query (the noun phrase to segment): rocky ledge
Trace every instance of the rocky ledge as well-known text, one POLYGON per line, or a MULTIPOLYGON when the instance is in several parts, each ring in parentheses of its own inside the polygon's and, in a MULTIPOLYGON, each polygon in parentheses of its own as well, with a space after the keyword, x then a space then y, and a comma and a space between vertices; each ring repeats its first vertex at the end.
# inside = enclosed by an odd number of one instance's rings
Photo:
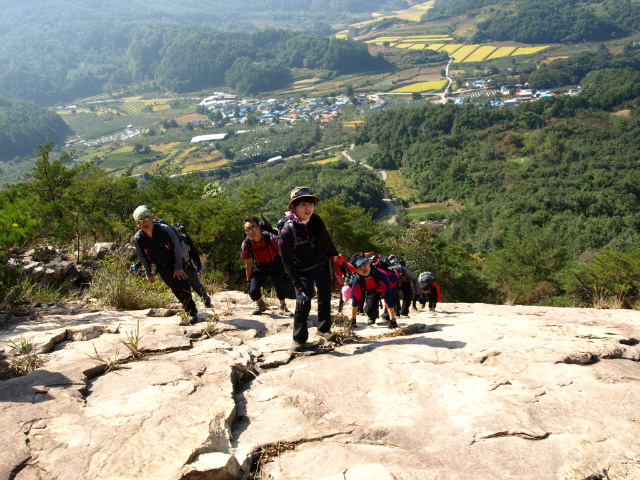
MULTIPOLYGON (((436 313, 421 312, 399 320, 402 329, 391 334, 384 325, 360 326, 352 337, 333 349, 313 348, 297 354, 290 353, 292 318, 279 316, 275 310, 253 317, 247 296, 235 291, 215 295, 214 309, 201 312, 201 324, 180 327, 177 311, 102 311, 52 306, 33 317, 4 319, 0 333, 0 351, 9 356, 9 343, 25 337, 45 363, 32 373, 0 382, 0 479, 238 479, 255 478, 343 480, 366 479, 640 479, 640 325, 640 312, 624 310, 565 309, 477 304, 440 304, 436 313)), ((318 340, 313 327, 310 340, 318 340)))

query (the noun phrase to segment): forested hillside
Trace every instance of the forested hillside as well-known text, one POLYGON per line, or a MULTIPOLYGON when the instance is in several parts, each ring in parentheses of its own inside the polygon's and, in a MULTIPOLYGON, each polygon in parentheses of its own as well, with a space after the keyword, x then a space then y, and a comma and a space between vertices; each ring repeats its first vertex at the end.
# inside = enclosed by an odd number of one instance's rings
POLYGON ((513 41, 525 43, 573 43, 606 41, 627 36, 640 29, 640 4, 629 0, 606 0, 599 2, 588 0, 541 0, 534 3, 526 0, 436 0, 433 8, 425 13, 425 19, 435 19, 482 11, 482 17, 476 26, 477 30, 471 40, 475 43, 502 41, 513 41))
MULTIPOLYGON (((0 94, 6 97, 27 99, 43 105, 50 105, 96 94, 143 80, 155 80, 155 69, 162 59, 164 50, 182 51, 172 40, 180 28, 191 28, 193 33, 181 32, 177 42, 184 42, 186 37, 192 36, 191 46, 209 53, 210 33, 198 42, 198 26, 216 30, 249 32, 280 25, 302 28, 325 37, 332 33, 331 24, 369 9, 382 9, 405 5, 403 1, 375 0, 364 2, 357 0, 328 0, 290 1, 274 0, 229 2, 218 0, 208 0, 195 4, 187 2, 97 1, 67 2, 62 0, 21 2, 10 0, 0 3, 0 62, 4 65, 0 75, 0 94)), ((262 58, 254 58, 252 52, 239 45, 233 48, 232 53, 253 58, 263 67, 262 58)), ((215 65, 230 68, 231 64, 212 59, 198 74, 210 71, 215 65)), ((217 75, 206 86, 222 85, 225 73, 216 71, 217 75)), ((172 79, 167 77, 170 66, 163 65, 162 84, 171 83, 172 79)), ((206 61, 208 56, 202 55, 201 60, 206 61)))
POLYGON ((30 155, 36 153, 38 144, 50 141, 62 142, 66 136, 72 133, 70 128, 58 115, 30 102, 13 99, 8 100, 0 97, 0 160, 6 161, 18 156, 30 155))

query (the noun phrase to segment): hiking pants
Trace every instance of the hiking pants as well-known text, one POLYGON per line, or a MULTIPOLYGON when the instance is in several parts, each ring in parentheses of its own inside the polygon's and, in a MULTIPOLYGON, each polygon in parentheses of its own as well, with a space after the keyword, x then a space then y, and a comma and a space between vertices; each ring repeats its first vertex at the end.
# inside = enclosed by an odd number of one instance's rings
POLYGON ((196 267, 190 262, 188 265, 184 267, 184 271, 187 273, 188 277, 187 281, 196 293, 205 301, 208 297, 205 288, 202 284, 199 277, 196 267))
POLYGON ((180 280, 173 277, 174 269, 174 265, 164 266, 156 265, 156 271, 178 299, 182 305, 185 311, 188 315, 197 314, 197 309, 191 295, 191 291, 190 286, 187 280, 180 280))
POLYGON ((431 285, 429 289, 429 292, 425 293, 420 292, 418 298, 419 303, 424 307, 428 301, 428 306, 430 309, 436 307, 437 303, 437 292, 435 286, 431 285))
POLYGON ((277 261, 269 264, 254 265, 249 286, 249 295, 252 300, 255 301, 259 300, 262 296, 261 289, 268 277, 271 277, 276 290, 276 293, 279 300, 284 300, 286 297, 286 280, 284 267, 281 261, 277 261))
MULTIPOLYGON (((391 289, 394 305, 393 309, 396 314, 398 310, 398 306, 400 302, 399 298, 400 294, 400 285, 396 285, 391 289)), ((386 321, 388 321, 390 317, 386 307, 385 305, 384 311, 381 317, 386 321)))
POLYGON ((397 315, 408 315, 409 313, 411 302, 413 298, 413 292, 410 281, 406 280, 400 285, 400 291, 402 295, 402 306, 400 306, 399 298, 395 305, 395 310, 397 315))
POLYGON ((325 260, 324 264, 312 270, 299 273, 301 284, 303 291, 306 296, 301 292, 296 292, 296 305, 294 317, 293 340, 298 343, 305 343, 308 338, 308 327, 307 323, 311 307, 311 299, 317 291, 318 313, 318 332, 323 333, 329 333, 332 324, 331 315, 331 278, 329 266, 329 262, 325 260))
POLYGON ((368 291, 366 294, 364 312, 367 315, 369 319, 375 321, 379 316, 380 303, 381 297, 381 293, 379 292, 368 291))

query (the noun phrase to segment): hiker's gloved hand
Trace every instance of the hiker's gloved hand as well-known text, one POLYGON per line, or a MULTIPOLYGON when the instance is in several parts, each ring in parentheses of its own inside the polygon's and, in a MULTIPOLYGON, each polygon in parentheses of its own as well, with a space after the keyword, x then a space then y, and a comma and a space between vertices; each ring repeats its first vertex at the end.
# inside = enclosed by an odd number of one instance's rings
POLYGON ((315 295, 310 296, 307 294, 302 286, 300 286, 296 288, 297 292, 296 291, 297 297, 298 299, 303 300, 309 300, 315 295))
POLYGON ((248 281, 246 282, 247 292, 251 291, 250 290, 250 283, 252 282, 248 281))

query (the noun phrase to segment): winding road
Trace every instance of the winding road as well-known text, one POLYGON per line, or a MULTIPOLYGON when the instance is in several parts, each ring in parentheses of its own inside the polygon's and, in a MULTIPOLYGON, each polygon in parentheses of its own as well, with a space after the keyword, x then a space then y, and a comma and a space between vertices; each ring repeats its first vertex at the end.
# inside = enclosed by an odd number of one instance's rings
MULTIPOLYGON (((383 206, 373 218, 375 220, 386 217, 387 216, 391 216, 395 214, 395 208, 393 199, 385 198, 383 201, 383 206)), ((351 144, 349 149, 345 150, 341 152, 344 157, 350 161, 354 163, 358 164, 375 172, 380 176, 382 180, 386 182, 388 176, 385 170, 377 170, 370 166, 359 162, 353 159, 349 154, 349 150, 353 150, 355 144, 351 144)))

